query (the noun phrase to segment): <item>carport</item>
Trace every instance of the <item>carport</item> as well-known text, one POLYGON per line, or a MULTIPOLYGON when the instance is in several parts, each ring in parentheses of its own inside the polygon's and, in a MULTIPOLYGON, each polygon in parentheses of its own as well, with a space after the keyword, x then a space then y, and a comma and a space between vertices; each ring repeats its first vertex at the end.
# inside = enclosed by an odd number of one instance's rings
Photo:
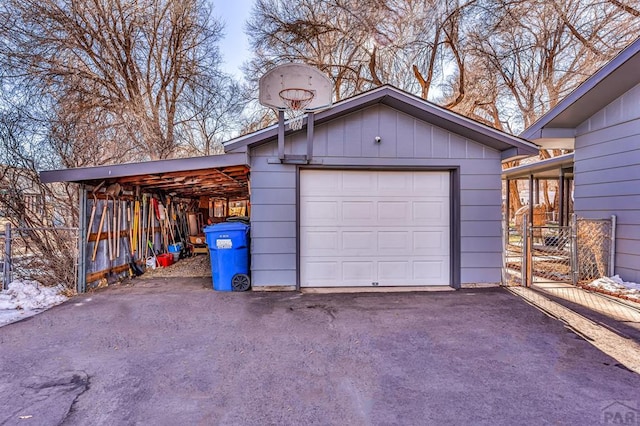
POLYGON ((250 208, 249 198, 250 192, 248 158, 244 152, 220 155, 49 171, 42 171, 41 179, 44 183, 61 182, 71 182, 79 184, 79 224, 80 231, 77 292, 86 292, 87 286, 104 279, 115 279, 128 273, 132 262, 141 265, 155 252, 167 252, 170 247, 180 243, 196 252, 207 253, 201 233, 208 219, 218 223, 233 215, 249 216, 250 208))

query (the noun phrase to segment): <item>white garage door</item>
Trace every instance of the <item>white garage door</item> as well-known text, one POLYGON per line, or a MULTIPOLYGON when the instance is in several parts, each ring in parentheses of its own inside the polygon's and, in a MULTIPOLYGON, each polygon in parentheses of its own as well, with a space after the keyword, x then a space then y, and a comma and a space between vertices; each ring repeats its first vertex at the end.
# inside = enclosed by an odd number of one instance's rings
POLYGON ((301 287, 402 286, 448 285, 450 280, 450 201, 449 172, 367 171, 323 170, 300 170, 300 261, 301 287))

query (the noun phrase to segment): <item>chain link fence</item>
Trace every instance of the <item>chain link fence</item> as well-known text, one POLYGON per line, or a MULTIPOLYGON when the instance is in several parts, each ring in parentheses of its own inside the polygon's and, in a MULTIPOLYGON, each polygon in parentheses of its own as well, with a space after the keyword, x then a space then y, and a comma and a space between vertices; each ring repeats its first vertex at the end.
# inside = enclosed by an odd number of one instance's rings
POLYGON ((580 219, 576 219, 576 235, 577 241, 576 264, 576 280, 578 283, 589 282, 601 277, 613 275, 613 256, 615 249, 615 219, 592 220, 580 219))
POLYGON ((44 228, 13 228, 6 224, 4 231, 0 236, 0 243, 2 259, 2 285, 5 290, 13 280, 34 280, 44 285, 62 285, 72 291, 76 289, 78 273, 78 250, 79 232, 78 228, 60 228, 56 227, 44 228))
POLYGON ((526 217, 519 226, 510 226, 505 228, 504 270, 503 279, 504 285, 530 285, 534 282, 558 282, 574 284, 588 282, 601 277, 613 275, 613 254, 615 250, 615 217, 597 220, 578 218, 574 216, 569 226, 548 225, 544 226, 530 226, 526 217))

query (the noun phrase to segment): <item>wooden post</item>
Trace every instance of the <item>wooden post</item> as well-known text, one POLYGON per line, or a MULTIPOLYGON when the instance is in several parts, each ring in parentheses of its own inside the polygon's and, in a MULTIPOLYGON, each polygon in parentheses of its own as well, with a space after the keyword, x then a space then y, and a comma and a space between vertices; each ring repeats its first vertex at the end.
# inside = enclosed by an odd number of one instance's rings
POLYGON ((3 289, 7 290, 9 285, 11 281, 11 247, 12 243, 11 228, 11 224, 6 222, 5 227, 5 233, 4 237, 5 241, 5 248, 3 270, 3 289))
POLYGON ((524 287, 529 287, 532 273, 530 266, 531 260, 530 254, 531 250, 529 231, 531 228, 528 224, 527 215, 525 214, 523 218, 522 225, 522 262, 521 271, 522 283, 524 287))
POLYGON ((529 213, 528 215, 530 227, 534 226, 533 225, 534 209, 534 201, 533 197, 534 187, 534 179, 532 174, 530 175, 529 176, 529 213))
POLYGON ((616 215, 612 215, 611 218, 610 244, 610 252, 609 265, 608 272, 610 277, 615 276, 615 260, 616 242, 615 240, 617 223, 617 219, 616 215))
POLYGON ((506 184, 506 189, 505 212, 505 221, 506 223, 505 228, 506 232, 505 241, 507 245, 509 241, 510 218, 511 199, 510 195, 509 184, 510 186, 510 181, 511 180, 507 179, 505 180, 506 184))
POLYGON ((558 200, 559 204, 558 209, 559 214, 558 221, 559 226, 565 226, 565 211, 564 213, 565 205, 564 193, 565 191, 565 179, 564 170, 562 167, 560 170, 558 182, 558 200))

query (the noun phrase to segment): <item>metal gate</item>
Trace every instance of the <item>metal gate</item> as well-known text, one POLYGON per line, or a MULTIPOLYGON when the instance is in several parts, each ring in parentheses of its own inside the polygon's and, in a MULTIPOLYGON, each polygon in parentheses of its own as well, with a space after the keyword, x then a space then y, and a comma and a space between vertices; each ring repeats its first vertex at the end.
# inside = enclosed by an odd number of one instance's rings
POLYGON ((608 219, 595 220, 578 218, 573 214, 570 225, 562 226, 551 224, 543 226, 531 226, 525 215, 520 226, 505 227, 504 267, 503 280, 504 285, 520 285, 529 286, 535 283, 566 283, 575 285, 584 282, 588 282, 601 277, 613 275, 615 244, 615 215, 608 219))

